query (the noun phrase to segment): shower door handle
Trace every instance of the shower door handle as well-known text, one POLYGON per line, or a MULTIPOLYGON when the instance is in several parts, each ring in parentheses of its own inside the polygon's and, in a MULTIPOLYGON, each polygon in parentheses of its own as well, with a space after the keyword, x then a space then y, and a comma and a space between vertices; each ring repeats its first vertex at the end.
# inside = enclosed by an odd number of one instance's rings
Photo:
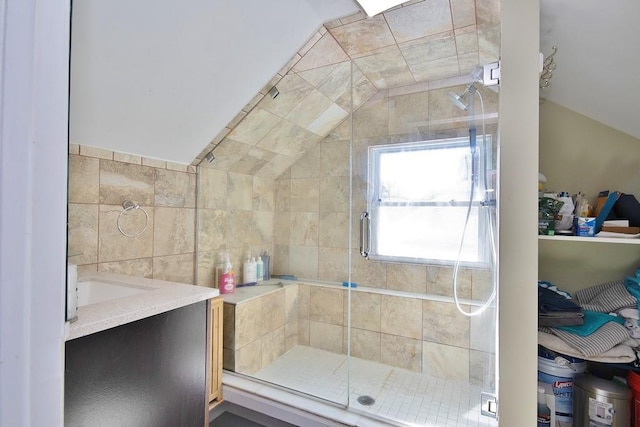
POLYGON ((361 213, 360 220, 360 255, 366 258, 369 254, 370 226, 370 217, 369 213, 365 211, 361 213), (366 223, 366 229, 365 226, 365 221, 366 223))

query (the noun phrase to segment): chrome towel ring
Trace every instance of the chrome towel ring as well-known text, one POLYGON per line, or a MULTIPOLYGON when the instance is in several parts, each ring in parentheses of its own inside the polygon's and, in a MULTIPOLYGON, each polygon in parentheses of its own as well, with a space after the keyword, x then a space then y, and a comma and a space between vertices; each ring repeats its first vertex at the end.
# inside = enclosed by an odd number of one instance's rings
POLYGON ((136 237, 144 232, 148 226, 149 218, 147 211, 143 208, 136 204, 130 200, 125 200, 122 204, 124 210, 118 215, 117 222, 117 226, 120 233, 127 237, 136 237), (144 213, 145 217, 145 221, 144 225, 137 233, 133 233, 129 234, 124 231, 123 230, 120 223, 122 216, 127 212, 132 210, 140 210, 144 213))

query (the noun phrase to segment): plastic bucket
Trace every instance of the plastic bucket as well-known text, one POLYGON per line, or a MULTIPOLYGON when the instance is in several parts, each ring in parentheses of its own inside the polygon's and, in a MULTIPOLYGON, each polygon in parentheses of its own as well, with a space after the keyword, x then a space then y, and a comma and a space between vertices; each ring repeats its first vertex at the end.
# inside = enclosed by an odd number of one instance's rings
POLYGON ((636 427, 640 427, 640 374, 630 371, 627 377, 627 383, 632 392, 631 407, 631 426, 636 427))
POLYGON ((538 363, 538 381, 551 385, 555 401, 555 420, 572 424, 573 418, 573 380, 575 376, 585 372, 587 365, 584 360, 558 354, 551 352, 539 352, 538 363))

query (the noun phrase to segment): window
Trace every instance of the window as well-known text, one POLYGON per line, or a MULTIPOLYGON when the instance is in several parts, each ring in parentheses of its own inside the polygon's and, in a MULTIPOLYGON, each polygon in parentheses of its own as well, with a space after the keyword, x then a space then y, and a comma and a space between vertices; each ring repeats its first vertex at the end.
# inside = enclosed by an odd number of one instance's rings
MULTIPOLYGON (((378 260, 438 264, 453 264, 457 258, 469 202, 472 176, 471 152, 468 138, 451 139, 373 146, 369 147, 368 212, 369 221, 368 258, 378 260)), ((486 266, 490 260, 489 233, 489 209, 484 206, 489 193, 483 190, 489 175, 486 171, 492 162, 491 137, 477 137, 477 156, 478 178, 474 188, 472 206, 461 256, 461 264, 469 266, 486 266)))

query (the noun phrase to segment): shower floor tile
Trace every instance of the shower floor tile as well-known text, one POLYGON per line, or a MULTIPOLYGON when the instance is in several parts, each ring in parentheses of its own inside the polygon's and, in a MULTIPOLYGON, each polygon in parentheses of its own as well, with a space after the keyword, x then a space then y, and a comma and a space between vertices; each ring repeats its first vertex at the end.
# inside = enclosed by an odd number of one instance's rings
POLYGON ((480 412, 480 399, 481 387, 458 381, 448 380, 356 358, 349 360, 345 356, 318 349, 302 346, 297 346, 257 373, 255 377, 284 387, 344 405, 350 404, 351 408, 357 411, 397 422, 400 425, 407 424, 419 426, 497 426, 495 419, 482 416, 480 412), (376 402, 370 406, 360 404, 356 399, 364 395, 374 398, 376 402), (351 390, 348 391, 347 373, 349 369, 351 373, 351 390))

